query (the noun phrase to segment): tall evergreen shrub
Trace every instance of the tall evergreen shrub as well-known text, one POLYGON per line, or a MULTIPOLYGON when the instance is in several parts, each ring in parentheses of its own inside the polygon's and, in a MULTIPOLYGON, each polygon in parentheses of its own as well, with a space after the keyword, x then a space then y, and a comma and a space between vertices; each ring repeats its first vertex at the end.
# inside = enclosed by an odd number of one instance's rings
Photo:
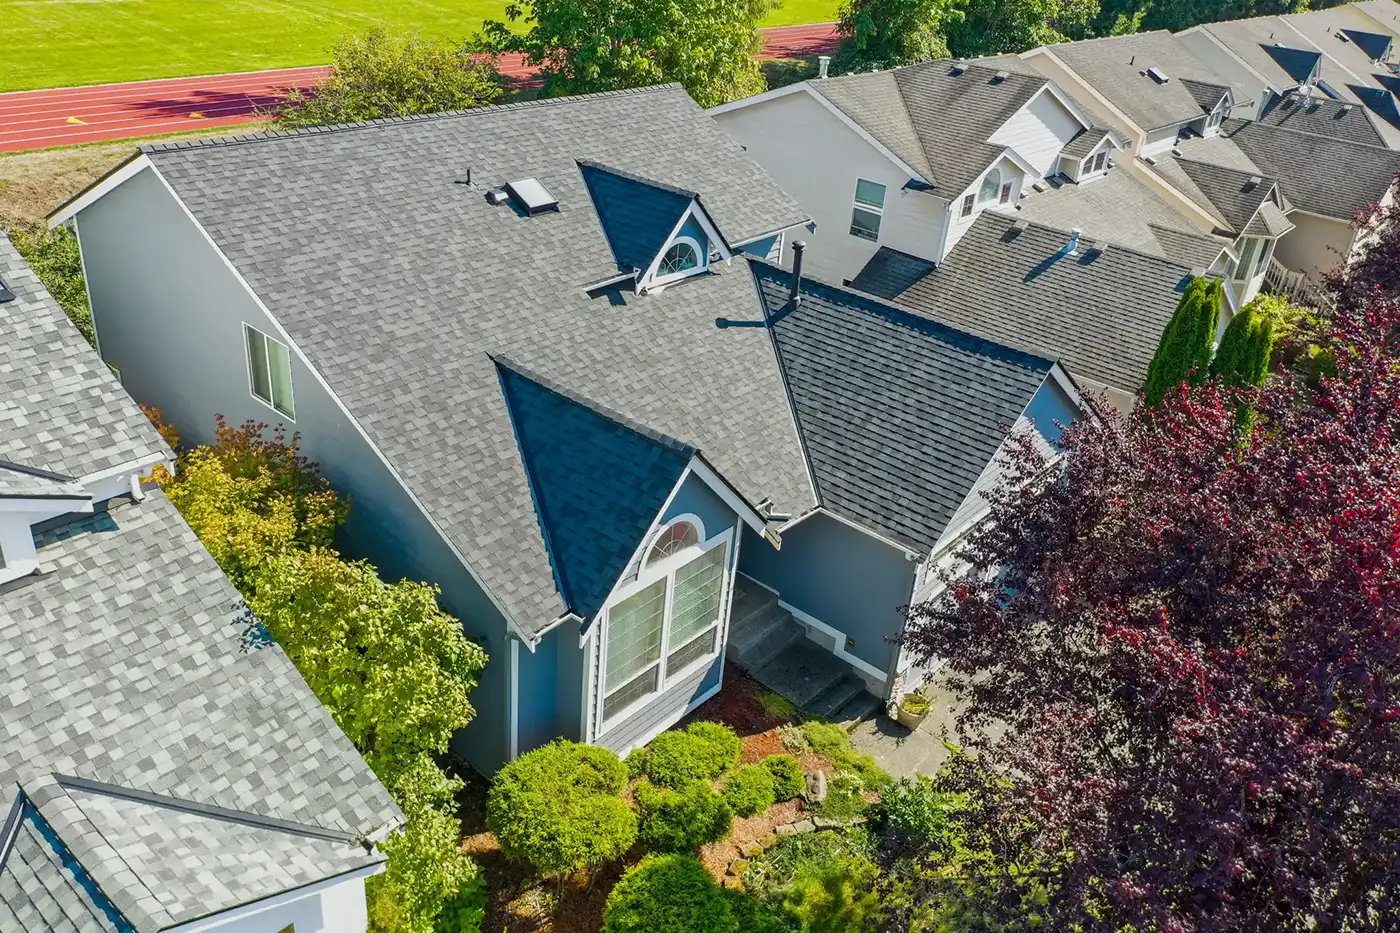
POLYGON ((1165 330, 1149 368, 1144 389, 1145 402, 1150 409, 1157 407, 1165 395, 1188 378, 1199 378, 1208 372, 1224 287, 1219 280, 1209 282, 1199 277, 1192 280, 1165 330))

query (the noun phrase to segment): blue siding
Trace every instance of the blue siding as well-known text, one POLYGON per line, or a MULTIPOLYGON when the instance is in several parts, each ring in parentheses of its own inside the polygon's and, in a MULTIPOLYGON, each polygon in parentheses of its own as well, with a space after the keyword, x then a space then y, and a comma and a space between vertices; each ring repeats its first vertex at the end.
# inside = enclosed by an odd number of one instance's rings
POLYGON ((710 248, 708 238, 702 226, 694 216, 690 216, 682 226, 680 230, 679 235, 689 236, 696 240, 701 246, 703 251, 708 252, 710 248))
POLYGON ((825 515, 815 515, 782 534, 782 549, 776 551, 746 528, 741 554, 740 571, 776 590, 783 601, 812 616, 854 640, 845 650, 880 670, 889 671, 895 654, 895 646, 884 640, 902 631, 903 611, 911 596, 917 564, 906 559, 904 553, 825 515))
POLYGON ((662 525, 679 515, 688 513, 697 515, 703 523, 706 536, 710 538, 734 525, 737 521, 736 514, 710 487, 693 475, 689 475, 680 487, 661 519, 662 525))
POLYGON ((746 244, 740 248, 740 251, 766 259, 769 258, 779 239, 778 235, 769 237, 746 244))
POLYGON ((1079 412, 1069 395, 1052 379, 1048 379, 1034 397, 1026 409, 1024 417, 1031 421, 1038 432, 1051 444, 1057 444, 1063 432, 1062 428, 1056 425, 1056 421, 1066 426, 1079 417, 1079 412))

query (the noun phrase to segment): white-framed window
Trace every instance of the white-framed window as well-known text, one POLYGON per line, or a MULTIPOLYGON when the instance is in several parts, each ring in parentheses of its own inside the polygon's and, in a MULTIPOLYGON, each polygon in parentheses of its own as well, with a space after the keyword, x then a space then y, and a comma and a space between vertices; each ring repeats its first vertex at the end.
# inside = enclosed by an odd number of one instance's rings
POLYGON ((1207 134, 1217 129, 1223 121, 1225 110, 1225 104, 1222 102, 1213 109, 1208 116, 1205 126, 1207 134))
POLYGON ((1086 176, 1104 172, 1108 167, 1109 154, 1107 150, 1101 150, 1090 158, 1086 159, 1081 170, 1081 174, 1086 176))
POLYGON ((1007 181, 1002 184, 999 196, 999 204, 1008 204, 1011 200, 1013 185, 1012 181, 1007 181))
POLYGON ((295 419, 289 347, 245 323, 244 328, 246 355, 248 367, 250 392, 253 396, 289 419, 295 419))
POLYGON ((698 241, 689 236, 683 235, 676 237, 663 255, 658 265, 655 277, 657 282, 680 278, 702 270, 706 266, 707 258, 706 252, 698 241))
POLYGON ((978 203, 985 203, 996 199, 1001 188, 1001 172, 994 167, 985 176, 978 195, 978 203))
POLYGON ((965 218, 972 214, 975 206, 975 201, 976 195, 969 193, 963 199, 960 212, 960 217, 965 218))
POLYGON ((857 179, 850 230, 850 234, 865 239, 876 241, 880 230, 886 193, 886 186, 866 179, 857 179))
POLYGON ((702 522, 694 515, 683 515, 672 521, 649 543, 636 578, 618 590, 606 608, 602 629, 602 730, 624 718, 670 684, 713 660, 719 648, 721 619, 727 587, 727 562, 730 540, 729 529, 706 541, 702 522))
POLYGON ((1240 258, 1236 268, 1235 280, 1247 282, 1253 277, 1256 259, 1259 250, 1260 240, 1254 237, 1248 237, 1243 240, 1240 252, 1240 258))

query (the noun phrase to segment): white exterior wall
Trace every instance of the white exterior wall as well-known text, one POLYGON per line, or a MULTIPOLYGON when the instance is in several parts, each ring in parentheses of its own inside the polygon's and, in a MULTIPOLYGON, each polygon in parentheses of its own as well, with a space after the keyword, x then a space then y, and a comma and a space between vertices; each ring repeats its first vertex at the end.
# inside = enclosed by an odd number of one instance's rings
MULTIPOLYGON (((1025 173, 1013 162, 1002 156, 985 171, 964 191, 960 192, 951 209, 951 221, 947 243, 943 255, 950 252, 980 214, 985 210, 1001 207, 1008 211, 1016 205, 1025 184, 1025 173), (996 198, 976 204, 971 214, 966 217, 960 216, 962 200, 967 194, 978 195, 984 180, 993 169, 1000 171, 1002 184, 1010 180, 1013 186, 1008 202, 1003 206, 996 198)), ((941 260, 942 256, 929 256, 935 259, 941 260)))
POLYGON ((298 933, 365 933, 367 926, 367 913, 363 877, 354 877, 324 887, 318 886, 300 897, 285 895, 268 899, 260 905, 256 903, 174 928, 173 933, 278 933, 290 926, 298 933))
POLYGON ((808 93, 800 91, 714 115, 718 124, 738 141, 781 187, 800 202, 818 226, 814 234, 801 236, 808 242, 803 271, 816 277, 837 284, 854 277, 882 245, 936 261, 943 234, 946 202, 930 193, 904 189, 911 176, 808 93), (886 185, 884 212, 877 242, 849 234, 856 182, 860 178, 886 185))
POLYGON ((1295 211, 1287 216, 1296 228, 1280 238, 1275 251, 1275 258, 1290 270, 1303 272, 1314 282, 1320 282, 1324 273, 1336 267, 1351 251, 1354 233, 1350 225, 1343 221, 1295 211))
POLYGON ((1036 71, 1053 81, 1080 105, 1089 109, 1095 118, 1104 125, 1120 131, 1129 137, 1129 152, 1136 154, 1141 144, 1144 133, 1127 115, 1116 108, 1045 48, 1031 50, 1024 56, 1036 71))
POLYGON ((1007 146, 1035 168, 1042 176, 1052 173, 1055 169, 1059 154, 1067 143, 1084 127, 1048 90, 1043 90, 991 136, 991 142, 1007 146))

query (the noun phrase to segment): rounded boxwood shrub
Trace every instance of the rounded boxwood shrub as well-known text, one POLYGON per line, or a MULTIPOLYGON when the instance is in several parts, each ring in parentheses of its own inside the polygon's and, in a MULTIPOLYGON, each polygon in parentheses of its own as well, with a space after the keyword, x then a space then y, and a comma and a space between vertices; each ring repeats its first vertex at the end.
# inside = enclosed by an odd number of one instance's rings
POLYGON ((773 806, 776 801, 773 777, 767 768, 754 764, 742 767, 730 776, 724 787, 724 798, 735 813, 742 817, 750 817, 762 812, 773 806))
POLYGON ((634 788, 634 797, 637 803, 640 841, 649 849, 659 852, 697 851, 702 845, 728 837, 732 825, 731 807, 707 782, 696 780, 678 790, 655 786, 644 779, 634 788))
POLYGON ((698 860, 689 855, 651 855, 624 874, 608 897, 604 912, 604 933, 738 933, 738 923, 730 901, 698 860))
POLYGON ((806 790, 805 773, 804 768, 796 758, 790 755, 775 755, 763 760, 762 764, 772 776, 776 801, 784 801, 793 799, 801 795, 806 790))
POLYGON ((486 824, 497 835, 502 852, 509 858, 528 862, 544 875, 556 875, 609 862, 621 856, 636 841, 637 823, 633 809, 620 797, 627 781, 627 767, 608 749, 559 740, 525 754, 503 767, 493 782, 488 799, 486 824))
POLYGON ((712 780, 733 769, 742 752, 742 741, 733 731, 722 725, 708 722, 693 723, 686 731, 667 731, 656 737, 648 747, 639 765, 654 784, 678 789, 695 780, 712 780))

